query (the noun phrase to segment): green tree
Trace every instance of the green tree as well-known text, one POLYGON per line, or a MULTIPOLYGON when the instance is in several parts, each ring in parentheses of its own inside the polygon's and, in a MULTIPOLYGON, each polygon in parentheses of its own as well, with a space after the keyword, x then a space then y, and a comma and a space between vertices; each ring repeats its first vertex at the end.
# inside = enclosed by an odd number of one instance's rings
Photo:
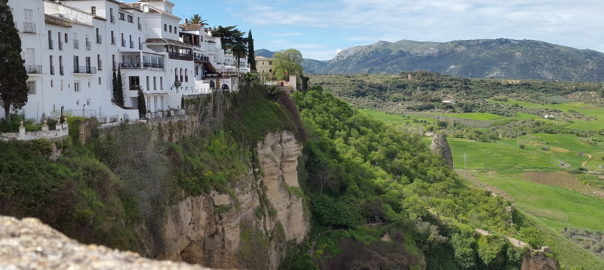
POLYGON ((250 30, 248 34, 247 40, 248 44, 248 55, 247 53, 248 59, 248 63, 250 64, 250 68, 253 72, 254 71, 258 68, 256 66, 255 55, 254 40, 252 35, 252 31, 250 30))
POLYGON ((280 51, 275 53, 274 56, 273 66, 275 71, 275 75, 278 80, 287 80, 290 75, 301 75, 303 71, 302 63, 303 59, 301 52, 295 49, 287 49, 289 50, 280 51))
POLYGON ((189 19, 189 23, 195 25, 195 24, 199 24, 203 26, 206 25, 207 25, 207 21, 202 19, 202 18, 199 14, 195 14, 189 19))
POLYGON ((24 66, 24 61, 21 56, 21 41, 14 23, 11 9, 8 5, 7 0, 0 0, 0 34, 3 38, 0 42, 0 96, 4 109, 6 120, 10 122, 10 113, 11 107, 14 109, 20 109, 27 103, 29 90, 27 84, 28 75, 24 66))
POLYGON ((234 57, 236 58, 237 62, 237 69, 239 69, 240 65, 241 59, 247 57, 248 51, 246 39, 242 38, 241 38, 236 41, 236 43, 231 46, 230 50, 234 57))
POLYGON ((118 105, 122 107, 124 106, 124 96, 121 70, 118 66, 118 68, 117 73, 115 78, 114 87, 114 102, 118 105))
POLYGON ((229 50, 237 43, 242 39, 243 39, 244 33, 240 31, 236 28, 237 26, 219 26, 215 28, 214 28, 211 34, 215 37, 219 37, 221 38, 221 42, 223 49, 225 49, 229 50))
POLYGON ((146 101, 142 90, 138 90, 138 95, 137 99, 139 115, 140 118, 145 118, 147 112, 146 101))

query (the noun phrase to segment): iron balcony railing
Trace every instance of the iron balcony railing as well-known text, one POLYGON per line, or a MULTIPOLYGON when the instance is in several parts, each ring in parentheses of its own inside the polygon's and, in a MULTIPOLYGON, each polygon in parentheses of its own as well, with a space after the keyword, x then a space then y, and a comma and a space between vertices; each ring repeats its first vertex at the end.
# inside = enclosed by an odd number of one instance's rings
POLYGON ((97 69, 95 67, 87 66, 74 66, 74 73, 79 74, 95 74, 97 73, 97 69))
POLYGON ((170 59, 181 60, 193 60, 193 54, 185 54, 179 53, 169 52, 169 57, 170 59))
POLYGON ((26 22, 24 23, 23 32, 25 33, 29 33, 36 34, 36 24, 28 22, 26 22))

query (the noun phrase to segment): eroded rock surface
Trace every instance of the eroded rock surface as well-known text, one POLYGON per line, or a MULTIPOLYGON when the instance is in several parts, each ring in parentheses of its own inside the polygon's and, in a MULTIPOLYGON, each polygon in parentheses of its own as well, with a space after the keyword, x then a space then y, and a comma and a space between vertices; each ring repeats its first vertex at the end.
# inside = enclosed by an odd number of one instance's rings
POLYGON ((164 261, 156 261, 144 258, 134 252, 122 252, 101 246, 91 245, 84 245, 68 238, 64 235, 39 221, 38 219, 28 218, 21 220, 10 217, 0 216, 0 269, 128 269, 132 270, 139 269, 159 270, 168 269, 208 269, 200 266, 164 261))
POLYGON ((309 223, 304 213, 303 201, 298 194, 299 187, 297 167, 302 148, 290 131, 267 134, 264 140, 257 145, 259 166, 232 186, 230 194, 213 193, 201 196, 188 198, 167 210, 162 235, 162 240, 165 252, 161 258, 200 264, 208 267, 223 268, 276 269, 285 254, 285 246, 288 241, 298 243, 303 241, 309 231, 309 223))
POLYGON ((448 166, 452 168, 453 168, 453 162, 452 153, 448 142, 445 134, 440 133, 436 133, 433 138, 432 142, 430 146, 430 150, 437 155, 442 157, 445 161, 448 166))

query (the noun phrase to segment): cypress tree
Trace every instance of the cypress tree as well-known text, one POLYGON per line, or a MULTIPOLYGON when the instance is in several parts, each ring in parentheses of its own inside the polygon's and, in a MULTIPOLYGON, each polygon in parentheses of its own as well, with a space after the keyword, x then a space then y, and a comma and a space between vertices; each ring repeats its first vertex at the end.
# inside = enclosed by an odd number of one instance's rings
POLYGON ((255 51, 254 46, 254 41, 251 30, 249 30, 247 41, 248 41, 248 63, 250 64, 250 68, 252 71, 256 71, 255 51))
POLYGON ((139 113, 140 118, 145 118, 147 111, 146 105, 146 101, 142 90, 138 90, 138 96, 137 100, 139 113))
POLYGON ((5 114, 6 120, 10 121, 10 109, 20 109, 27 103, 29 90, 27 84, 28 75, 24 65, 24 61, 21 56, 21 41, 13 20, 11 9, 8 5, 7 0, 0 0, 0 35, 2 38, 0 41, 0 97, 5 114))
POLYGON ((112 75, 112 91, 113 101, 116 105, 117 103, 117 72, 114 68, 112 75))
POLYGON ((122 78, 121 69, 118 67, 116 83, 117 83, 116 92, 116 102, 118 105, 123 107, 124 105, 123 83, 122 78))

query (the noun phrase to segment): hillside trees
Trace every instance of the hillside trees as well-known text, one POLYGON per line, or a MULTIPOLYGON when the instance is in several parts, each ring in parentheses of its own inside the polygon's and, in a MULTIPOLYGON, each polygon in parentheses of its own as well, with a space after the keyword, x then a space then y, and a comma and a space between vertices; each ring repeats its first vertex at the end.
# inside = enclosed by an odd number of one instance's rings
POLYGON ((303 69, 302 65, 303 59, 301 52, 295 49, 287 49, 289 50, 280 51, 275 53, 273 59, 274 57, 273 66, 275 71, 275 75, 278 80, 288 80, 290 75, 302 75, 303 69))
POLYGON ((10 114, 11 108, 16 109, 22 108, 28 102, 28 94, 29 90, 26 82, 28 77, 21 54, 21 41, 14 23, 11 10, 6 0, 0 1, 0 36, 2 36, 0 43, 0 97, 5 114, 6 120, 10 122, 10 114))

